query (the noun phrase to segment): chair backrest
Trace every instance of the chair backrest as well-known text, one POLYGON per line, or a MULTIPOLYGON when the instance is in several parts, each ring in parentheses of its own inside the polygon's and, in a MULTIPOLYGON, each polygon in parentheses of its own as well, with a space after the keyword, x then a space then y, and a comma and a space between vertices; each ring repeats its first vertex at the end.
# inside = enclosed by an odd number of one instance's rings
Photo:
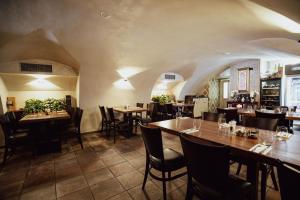
POLYGON ((298 199, 295 197, 299 196, 299 186, 298 186, 300 179, 300 169, 297 169, 285 163, 279 162, 279 164, 277 168, 279 182, 281 199, 282 200, 298 199))
POLYGON ((145 146, 146 150, 149 155, 150 156, 154 157, 163 161, 164 160, 163 149, 162 137, 160 128, 151 128, 140 124, 141 132, 142 132, 142 136, 145 146))
POLYGON ((228 146, 216 145, 210 142, 184 134, 182 134, 180 138, 183 151, 186 161, 188 174, 189 178, 193 178, 202 185, 211 189, 221 192, 225 193, 227 188, 229 171, 230 150, 228 146))
POLYGON ((107 110, 110 121, 115 122, 115 118, 113 110, 113 108, 109 107, 107 107, 107 110))
POLYGON ((283 113, 276 113, 264 112, 256 110, 255 113, 256 113, 256 117, 267 118, 271 119, 275 119, 284 120, 285 119, 285 115, 287 114, 283 113))
POLYGON ((149 109, 149 115, 152 120, 152 121, 156 121, 157 117, 158 107, 158 103, 154 103, 152 101, 149 105, 148 111, 149 109))
POLYGON ((76 108, 75 114, 76 112, 75 117, 75 121, 74 119, 75 126, 79 129, 80 129, 82 116, 83 114, 83 110, 79 108, 76 108))
POLYGON ((223 113, 226 114, 226 122, 228 122, 232 120, 236 120, 234 121, 239 122, 238 111, 236 108, 232 109, 217 108, 217 112, 219 113, 223 113))
POLYGON ((0 118, 0 122, 3 132, 5 139, 5 144, 7 144, 7 142, 9 139, 9 138, 13 136, 13 131, 12 126, 9 119, 7 115, 1 115, 0 118))
POLYGON ((255 127, 261 129, 273 131, 277 131, 276 130, 278 123, 278 119, 274 119, 258 117, 247 116, 243 116, 242 125, 246 127, 255 127))
POLYGON ((140 108, 143 108, 144 104, 145 103, 136 103, 136 106, 140 108))
POLYGON ((105 111, 105 107, 103 106, 99 106, 100 111, 102 119, 102 120, 106 122, 107 120, 108 122, 107 116, 105 111))
POLYGON ((166 113, 169 114, 173 114, 174 112, 173 111, 173 107, 172 103, 166 103, 165 105, 164 103, 166 113))
POLYGON ((212 112, 203 112, 202 116, 203 120, 218 122, 219 117, 223 117, 227 116, 225 114, 221 114, 212 112))

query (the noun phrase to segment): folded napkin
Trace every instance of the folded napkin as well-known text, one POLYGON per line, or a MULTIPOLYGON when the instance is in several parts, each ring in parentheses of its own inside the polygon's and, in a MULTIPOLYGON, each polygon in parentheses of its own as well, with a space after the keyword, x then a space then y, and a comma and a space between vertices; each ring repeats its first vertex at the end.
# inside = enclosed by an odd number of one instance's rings
POLYGON ((197 129, 191 128, 189 129, 184 130, 180 131, 183 133, 190 134, 200 131, 197 129))
POLYGON ((279 137, 283 139, 289 139, 292 135, 292 134, 285 132, 278 132, 276 135, 276 137, 279 137))
POLYGON ((265 155, 269 153, 272 149, 272 146, 270 146, 262 144, 257 144, 255 145, 251 148, 249 150, 256 153, 260 154, 264 154, 265 155))

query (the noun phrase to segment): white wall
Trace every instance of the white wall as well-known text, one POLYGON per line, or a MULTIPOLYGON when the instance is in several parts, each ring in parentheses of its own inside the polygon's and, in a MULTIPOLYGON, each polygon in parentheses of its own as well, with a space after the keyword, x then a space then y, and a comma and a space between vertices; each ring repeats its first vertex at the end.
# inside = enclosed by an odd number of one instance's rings
POLYGON ((11 97, 16 97, 16 109, 24 108, 25 104, 25 101, 32 98, 40 99, 42 100, 48 98, 57 98, 57 99, 61 98, 65 98, 66 95, 70 95, 75 98, 76 98, 76 92, 74 91, 8 91, 8 93, 7 95, 11 97))
POLYGON ((0 115, 2 110, 3 112, 4 113, 5 113, 7 109, 6 106, 6 99, 8 95, 7 93, 7 89, 6 86, 1 77, 0 78, 0 93, 2 104, 2 108, 0 108, 0 115))
MULTIPOLYGON (((1 77, 0 78, 0 94, 2 103, 2 107, 0 109, 0 114, 1 114, 5 113, 7 109, 6 106, 7 90, 5 85, 1 77)), ((0 146, 3 146, 4 144, 4 137, 3 132, 1 126, 0 129, 0 146)))

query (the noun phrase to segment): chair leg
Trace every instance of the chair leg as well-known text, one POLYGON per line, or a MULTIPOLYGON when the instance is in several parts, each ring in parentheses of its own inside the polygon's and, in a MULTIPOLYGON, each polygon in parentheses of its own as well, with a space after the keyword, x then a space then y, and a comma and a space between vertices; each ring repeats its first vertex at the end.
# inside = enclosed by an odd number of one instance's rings
POLYGON ((4 165, 7 159, 8 153, 8 148, 9 147, 5 146, 5 152, 4 150, 3 160, 2 164, 4 165))
POLYGON ((271 170, 270 174, 271 176, 271 177, 274 187, 275 190, 278 191, 278 186, 276 178, 274 171, 274 167, 272 165, 271 170))
POLYGON ((171 178, 171 171, 169 171, 168 174, 168 178, 171 178))
POLYGON ((83 149, 83 145, 81 136, 80 131, 78 134, 77 132, 77 137, 82 149, 83 149))
POLYGON ((241 170, 242 164, 240 163, 239 162, 238 167, 236 173, 236 175, 239 175, 241 170))
POLYGON ((166 172, 162 171, 162 177, 163 181, 162 179, 163 187, 163 199, 166 200, 166 186, 165 173, 166 172))
POLYGON ((146 184, 147 179, 149 171, 149 161, 148 154, 146 158, 146 163, 144 177, 144 178, 142 187, 143 191, 146 184))
POLYGON ((266 194, 267 178, 267 169, 262 169, 261 178, 261 200, 265 200, 266 194))
POLYGON ((114 125, 113 132, 114 136, 113 134, 114 139, 114 143, 115 143, 116 137, 116 127, 114 125))
POLYGON ((104 123, 102 120, 101 127, 100 133, 101 132, 105 131, 104 130, 104 123))
POLYGON ((186 188, 187 193, 186 191, 186 195, 185 199, 187 200, 191 200, 193 196, 192 189, 192 181, 188 176, 187 190, 186 188))

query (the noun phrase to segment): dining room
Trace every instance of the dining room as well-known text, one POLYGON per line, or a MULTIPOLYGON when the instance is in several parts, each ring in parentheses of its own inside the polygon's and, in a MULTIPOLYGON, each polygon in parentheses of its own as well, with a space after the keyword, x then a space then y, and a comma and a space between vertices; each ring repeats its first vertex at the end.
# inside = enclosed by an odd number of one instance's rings
POLYGON ((281 1, 271 0, 243 0, 221 1, 177 0, 157 1, 139 0, 45 1, 27 1, 5 0, 0 3, 0 138, 0 199, 55 199, 59 200, 76 199, 102 200, 109 199, 135 200, 140 199, 215 199, 288 200, 299 199, 297 184, 300 179, 300 3, 296 0, 281 1))

